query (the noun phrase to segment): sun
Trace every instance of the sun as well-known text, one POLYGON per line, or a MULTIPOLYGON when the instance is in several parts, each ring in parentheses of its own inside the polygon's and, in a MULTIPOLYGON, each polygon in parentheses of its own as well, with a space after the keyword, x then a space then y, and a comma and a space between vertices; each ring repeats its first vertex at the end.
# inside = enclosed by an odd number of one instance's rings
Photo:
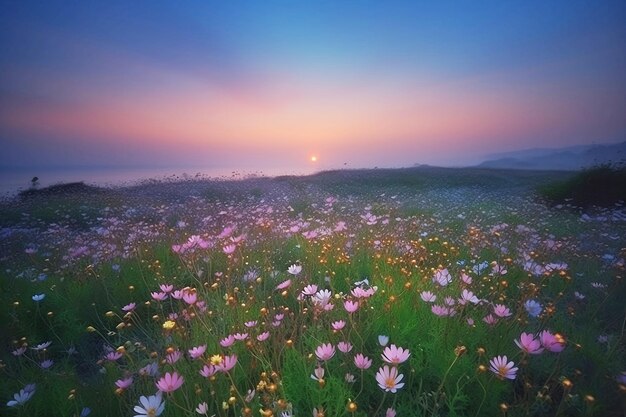
POLYGON ((310 161, 314 163, 317 162, 317 156, 314 155, 310 157, 310 161))

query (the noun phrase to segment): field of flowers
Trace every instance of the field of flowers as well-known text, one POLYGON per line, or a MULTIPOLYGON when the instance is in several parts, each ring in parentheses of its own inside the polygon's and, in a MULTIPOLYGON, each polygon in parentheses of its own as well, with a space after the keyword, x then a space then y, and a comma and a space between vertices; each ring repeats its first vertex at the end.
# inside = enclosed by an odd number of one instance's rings
POLYGON ((620 205, 583 211, 567 205, 547 206, 535 195, 536 186, 566 174, 467 170, 416 169, 331 172, 308 177, 257 178, 238 181, 194 181, 146 184, 134 187, 37 194, 0 202, 0 415, 13 416, 550 416, 623 416, 626 411, 626 287, 624 280, 626 249, 626 208, 620 205))

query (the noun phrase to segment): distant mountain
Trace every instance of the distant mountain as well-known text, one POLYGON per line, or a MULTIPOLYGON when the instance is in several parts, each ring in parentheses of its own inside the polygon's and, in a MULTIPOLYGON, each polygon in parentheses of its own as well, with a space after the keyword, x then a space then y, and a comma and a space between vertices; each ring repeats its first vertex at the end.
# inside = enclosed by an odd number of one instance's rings
POLYGON ((611 163, 626 163, 626 141, 621 143, 580 146, 552 149, 531 149, 490 155, 487 160, 478 165, 478 167, 489 168, 508 168, 534 170, 578 170, 596 165, 611 163))

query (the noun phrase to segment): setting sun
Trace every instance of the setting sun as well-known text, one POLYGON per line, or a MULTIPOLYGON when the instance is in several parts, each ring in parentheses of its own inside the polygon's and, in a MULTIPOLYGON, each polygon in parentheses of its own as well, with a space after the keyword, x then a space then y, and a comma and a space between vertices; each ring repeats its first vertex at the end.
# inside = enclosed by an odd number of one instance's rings
POLYGON ((317 162, 317 158, 314 154, 312 157, 311 155, 310 161, 313 162, 317 162))

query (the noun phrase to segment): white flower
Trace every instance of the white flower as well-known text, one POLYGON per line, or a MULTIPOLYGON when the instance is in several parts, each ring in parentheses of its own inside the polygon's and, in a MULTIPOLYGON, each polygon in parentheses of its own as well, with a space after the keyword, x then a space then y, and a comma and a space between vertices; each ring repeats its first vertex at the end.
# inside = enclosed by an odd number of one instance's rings
POLYGON ((139 406, 135 406, 134 409, 135 413, 139 413, 133 417, 156 417, 161 415, 165 408, 165 404, 162 400, 162 394, 159 390, 156 395, 148 396, 150 397, 140 396, 140 402, 143 407, 139 406))
POLYGON ((379 345, 383 347, 387 345, 389 341, 389 337, 385 335, 379 335, 378 338, 379 345))
POLYGON ((301 271, 303 266, 294 264, 294 265, 289 266, 288 270, 288 274, 289 273, 295 276, 296 275, 298 275, 301 271))
POLYGON ((34 394, 34 388, 31 390, 27 389, 23 389, 18 392, 20 393, 15 393, 13 397, 14 399, 8 402, 7 405, 9 407, 15 407, 19 405, 23 405, 24 404, 31 399, 34 394))

